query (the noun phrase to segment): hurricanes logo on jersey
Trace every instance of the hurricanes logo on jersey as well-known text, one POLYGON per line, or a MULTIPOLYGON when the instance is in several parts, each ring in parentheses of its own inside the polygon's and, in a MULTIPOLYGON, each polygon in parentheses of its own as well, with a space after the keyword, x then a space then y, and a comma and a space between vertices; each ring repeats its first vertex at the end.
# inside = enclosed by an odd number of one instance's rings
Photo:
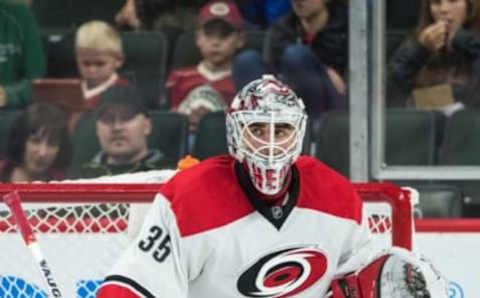
POLYGON ((243 272, 237 282, 237 287, 240 293, 248 297, 261 297, 270 298, 291 297, 308 288, 320 279, 325 273, 327 269, 327 258, 321 251, 312 247, 295 247, 271 253, 261 258, 243 272))

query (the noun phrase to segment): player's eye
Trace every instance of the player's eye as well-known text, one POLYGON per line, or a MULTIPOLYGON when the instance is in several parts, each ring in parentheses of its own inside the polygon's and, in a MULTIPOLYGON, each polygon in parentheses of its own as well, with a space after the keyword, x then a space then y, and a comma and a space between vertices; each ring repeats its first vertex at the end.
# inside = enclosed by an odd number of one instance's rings
POLYGON ((255 128, 251 128, 250 130, 254 136, 261 137, 263 134, 263 130, 257 127, 253 127, 255 128))
POLYGON ((292 125, 288 124, 277 124, 275 128, 275 136, 278 137, 285 137, 289 136, 293 133, 294 129, 292 125))
POLYGON ((287 131, 285 129, 279 128, 281 129, 275 129, 275 136, 278 137, 285 137, 287 135, 287 131))

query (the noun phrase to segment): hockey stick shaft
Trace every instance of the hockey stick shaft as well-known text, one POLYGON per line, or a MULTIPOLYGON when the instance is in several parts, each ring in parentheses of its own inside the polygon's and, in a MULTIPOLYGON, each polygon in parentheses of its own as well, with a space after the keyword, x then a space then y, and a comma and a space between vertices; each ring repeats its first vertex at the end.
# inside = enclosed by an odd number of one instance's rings
POLYGON ((44 280, 52 297, 63 297, 57 283, 56 283, 51 270, 46 261, 36 239, 31 226, 27 219, 21 206, 21 199, 18 191, 13 191, 3 196, 3 199, 13 215, 18 228, 22 235, 24 241, 26 245, 30 250, 40 270, 44 280))

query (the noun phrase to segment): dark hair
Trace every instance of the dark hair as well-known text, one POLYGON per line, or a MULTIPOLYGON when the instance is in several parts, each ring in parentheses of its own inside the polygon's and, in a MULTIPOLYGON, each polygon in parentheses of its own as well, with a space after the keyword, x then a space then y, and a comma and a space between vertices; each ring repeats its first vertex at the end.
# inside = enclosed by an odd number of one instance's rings
POLYGON ((9 133, 6 155, 7 159, 16 165, 22 164, 25 150, 25 145, 29 137, 41 131, 43 137, 47 138, 49 142, 55 143, 59 143, 59 152, 51 168, 60 169, 64 169, 69 166, 72 156, 72 146, 68 130, 68 125, 66 113, 58 107, 45 103, 34 103, 18 116, 12 126, 9 133))
MULTIPOLYGON (((467 74, 467 76, 471 76, 473 71, 471 61, 465 54, 459 57, 454 66, 445 66, 446 57, 450 55, 450 54, 443 52, 431 55, 427 64, 418 71, 415 77, 415 87, 423 87, 430 86, 438 81, 438 74, 440 69, 455 69, 455 74, 460 75, 467 74)), ((434 20, 432 15, 430 6, 433 1, 439 1, 437 0, 421 0, 420 5, 420 13, 417 26, 413 35, 408 38, 409 42, 418 38, 425 28, 434 23, 434 20)), ((480 33, 480 0, 465 0, 467 6, 466 8, 467 14, 465 22, 462 27, 470 29, 480 33)))
MULTIPOLYGON (((464 27, 473 29, 480 32, 480 5, 479 0, 465 0, 467 4, 467 17, 465 21, 464 27)), ((431 0, 422 0, 420 4, 420 13, 419 20, 417 26, 414 33, 418 36, 426 27, 434 23, 433 17, 431 13, 430 6, 431 0)))
POLYGON ((136 10, 137 15, 147 30, 151 30, 154 28, 154 24, 157 17, 161 14, 169 11, 173 12, 177 8, 191 7, 198 10, 209 0, 177 0, 173 1, 169 0, 135 0, 134 2, 136 10))
POLYGON ((164 11, 170 9, 170 1, 160 0, 134 0, 136 12, 138 17, 142 22, 145 28, 148 30, 152 29, 155 19, 159 13, 159 12, 164 11))
POLYGON ((139 93, 136 87, 132 86, 113 86, 106 91, 100 95, 99 104, 95 111, 95 114, 97 118, 105 111, 111 106, 120 105, 127 105, 131 106, 131 110, 133 114, 141 113, 149 117, 149 113, 148 108, 143 97, 139 93))
POLYGON ((237 31, 237 29, 232 25, 223 20, 219 19, 213 19, 209 21, 208 21, 199 27, 204 30, 203 31, 205 35, 210 36, 217 36, 221 38, 225 38, 229 36, 233 33, 237 31))

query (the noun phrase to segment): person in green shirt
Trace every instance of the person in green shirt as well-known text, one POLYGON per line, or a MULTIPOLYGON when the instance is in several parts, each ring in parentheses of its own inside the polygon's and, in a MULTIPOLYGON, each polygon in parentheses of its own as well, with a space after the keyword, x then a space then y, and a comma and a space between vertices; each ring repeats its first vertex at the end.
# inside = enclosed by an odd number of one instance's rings
POLYGON ((4 0, 0 0, 0 107, 17 108, 26 108, 32 101, 32 89, 31 80, 45 76, 46 72, 46 59, 39 30, 34 15, 28 6, 17 1, 4 0))

